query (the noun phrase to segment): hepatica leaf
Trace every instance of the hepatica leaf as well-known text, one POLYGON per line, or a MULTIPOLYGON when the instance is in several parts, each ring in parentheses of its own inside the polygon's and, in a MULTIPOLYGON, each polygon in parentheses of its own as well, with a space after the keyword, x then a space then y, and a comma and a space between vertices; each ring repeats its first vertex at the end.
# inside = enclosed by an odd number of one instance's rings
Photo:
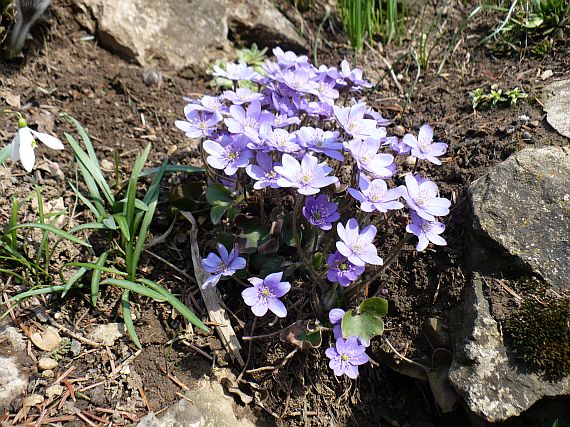
POLYGON ((384 329, 384 323, 382 319, 387 313, 388 303, 385 299, 377 297, 373 297, 362 302, 356 311, 352 310, 347 311, 343 317, 342 322, 342 329, 343 337, 347 338, 351 336, 355 336, 365 340, 370 340, 371 338, 382 334, 384 329))

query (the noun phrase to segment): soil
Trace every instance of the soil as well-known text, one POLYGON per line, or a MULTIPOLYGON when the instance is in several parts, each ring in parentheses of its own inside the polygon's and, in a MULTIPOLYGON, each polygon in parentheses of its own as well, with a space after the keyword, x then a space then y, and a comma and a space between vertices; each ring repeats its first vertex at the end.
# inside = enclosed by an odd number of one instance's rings
MULTIPOLYGON (((424 122, 433 125, 436 139, 449 144, 448 156, 441 167, 430 169, 429 174, 439 185, 442 195, 453 201, 445 235, 448 245, 417 254, 412 243, 406 245, 400 256, 369 290, 369 295, 382 288, 390 304, 385 336, 401 355, 430 366, 433 349, 449 347, 450 315, 460 302, 463 288, 473 273, 465 258, 469 213, 465 188, 493 166, 526 146, 561 145, 569 143, 546 123, 540 102, 542 71, 551 70, 555 79, 570 71, 570 37, 562 33, 551 52, 539 58, 514 52, 498 59, 488 45, 479 45, 480 37, 492 31, 497 17, 480 13, 460 31, 463 20, 476 5, 448 7, 428 66, 416 81, 417 66, 409 53, 414 47, 414 39, 369 50, 352 58, 377 85, 368 95, 368 102, 395 124, 415 133, 424 122), (530 95, 515 105, 473 112, 469 91, 479 87, 489 88, 493 83, 508 90, 518 86, 530 95), (436 319, 444 331, 435 335, 425 326, 436 319), (439 76, 436 72, 450 45, 454 48, 439 76), (395 79, 390 74, 387 62, 393 65, 395 79)), ((148 165, 158 165, 167 153, 174 164, 201 165, 196 143, 184 137, 172 123, 183 116, 183 97, 213 92, 205 76, 188 71, 178 74, 163 68, 161 86, 144 84, 143 69, 100 47, 76 21, 69 0, 52 4, 46 21, 35 27, 21 60, 0 59, 0 107, 18 109, 42 130, 73 133, 73 128, 58 115, 65 112, 76 118, 88 131, 100 159, 108 160, 110 177, 114 177, 114 161, 118 159, 120 179, 125 179, 137 154, 151 141, 153 145, 148 165)), ((300 351, 290 356, 292 347, 275 337, 252 342, 248 369, 272 366, 280 368, 246 374, 242 392, 256 397, 257 404, 243 406, 235 393, 236 409, 259 425, 307 425, 452 426, 468 424, 467 412, 459 405, 455 411, 444 415, 437 407, 428 384, 381 341, 374 341, 369 354, 377 363, 362 370, 358 382, 332 376, 323 352, 300 351)), ((175 338, 188 332, 176 312, 142 297, 132 304, 143 348, 139 353, 127 337, 105 350, 83 346, 80 355, 63 354, 58 374, 71 366, 75 369, 68 378, 78 378, 82 388, 100 382, 74 403, 76 409, 127 424, 151 411, 159 411, 179 400, 179 394, 202 377, 229 367, 237 377, 242 369, 231 360, 217 336, 193 335, 190 347, 175 338), (134 355, 128 371, 113 376, 115 366, 134 355), (194 350, 200 348, 208 357, 194 350)), ((168 206, 170 190, 196 177, 173 175, 164 180, 158 215, 152 227, 153 238, 162 235, 174 224, 166 240, 150 248, 142 263, 145 274, 180 296, 197 314, 205 313, 198 288, 188 276, 193 276, 187 221, 172 216, 168 206)), ((36 298, 20 306, 13 317, 25 332, 46 326, 32 309, 40 307, 72 331, 80 334, 98 324, 120 322, 120 293, 111 289, 104 291, 96 309, 92 308, 86 295, 72 292, 67 298, 36 298)), ((277 4, 298 27, 302 25, 312 43, 318 38, 318 62, 333 65, 352 53, 344 41, 342 26, 334 13, 325 20, 325 2, 316 1, 312 10, 301 15, 285 0, 277 4)), ((75 199, 65 183, 75 177, 68 151, 45 153, 57 166, 45 163, 33 176, 42 187, 45 200, 63 199, 65 207, 74 207, 75 199)), ((23 199, 33 191, 32 178, 15 167, 3 171, 0 211, 2 225, 8 221, 12 197, 23 199)), ((512 294, 495 284, 491 291, 493 308, 504 307, 497 317, 503 321, 516 305, 512 294)), ((12 116, 0 115, 0 143, 9 144, 16 128, 12 116)), ((222 291, 225 304, 243 321, 251 320, 233 292, 222 291)), ((85 215, 80 205, 66 220, 68 226, 78 225, 85 215)), ((50 383, 35 372, 30 392, 37 392, 50 383)), ((59 266, 73 258, 72 249, 63 247, 56 255, 59 266)), ((12 295, 22 289, 2 279, 2 293, 12 295)), ((249 334, 251 327, 231 319, 238 336, 249 334)), ((20 214, 33 220, 35 212, 31 206, 20 214)), ((284 319, 272 327, 275 331, 291 323, 284 319)), ((72 414, 67 406, 51 417, 72 414)), ((248 357, 248 342, 244 342, 242 356, 248 357)), ((411 10, 409 16, 420 16, 421 10, 411 10)), ((202 232, 199 241, 207 241, 208 233, 202 232)), ((83 425, 78 419, 64 425, 83 425)), ((40 353, 29 347, 31 357, 40 353)), ((507 286, 512 278, 501 278, 507 286)))

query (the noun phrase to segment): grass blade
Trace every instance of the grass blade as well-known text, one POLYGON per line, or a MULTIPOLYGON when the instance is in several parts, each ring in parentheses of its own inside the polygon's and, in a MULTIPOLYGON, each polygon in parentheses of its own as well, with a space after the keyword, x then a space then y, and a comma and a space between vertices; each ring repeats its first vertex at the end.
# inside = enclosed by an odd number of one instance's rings
MULTIPOLYGON (((180 165, 168 165, 164 173, 172 173, 176 172, 189 173, 204 173, 206 169, 192 166, 180 165)), ((155 174, 159 172, 160 167, 156 168, 151 168, 143 170, 139 176, 140 178, 155 174)))
POLYGON ((7 232, 9 232, 15 229, 30 228, 35 228, 50 232, 63 238, 74 243, 91 248, 90 244, 73 235, 58 228, 48 224, 34 223, 26 223, 24 224, 18 224, 8 229, 7 232))
POLYGON ((192 324, 206 332, 208 332, 208 329, 198 317, 184 304, 177 298, 172 294, 153 281, 146 279, 142 278, 137 281, 144 284, 159 293, 165 297, 167 302, 192 324))
POLYGON ((91 282, 91 299, 93 307, 96 307, 99 290, 101 275, 103 271, 110 272, 108 271, 113 269, 105 269, 104 265, 105 265, 109 252, 107 251, 102 253, 102 254, 97 261, 96 265, 94 266, 95 270, 92 275, 91 282))
POLYGON ((100 282, 100 285, 111 285, 134 292, 161 302, 166 301, 165 297, 159 293, 142 285, 142 284, 123 279, 108 278, 100 282))
POLYGON ((64 285, 64 289, 61 296, 64 297, 78 280, 79 280, 84 276, 88 269, 84 267, 80 267, 76 272, 64 285))
POLYGON ((137 347, 137 348, 141 349, 142 345, 140 341, 136 332, 132 318, 129 297, 129 290, 124 290, 122 295, 121 302, 123 314, 123 318, 125 323, 125 326, 130 337, 137 347))

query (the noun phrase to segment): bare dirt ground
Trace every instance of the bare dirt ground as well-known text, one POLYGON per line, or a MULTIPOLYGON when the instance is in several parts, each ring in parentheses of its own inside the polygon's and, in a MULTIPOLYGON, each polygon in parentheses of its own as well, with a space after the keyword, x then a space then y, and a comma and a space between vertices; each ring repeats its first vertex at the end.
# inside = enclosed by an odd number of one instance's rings
MULTIPOLYGON (((444 196, 454 201, 445 236, 449 244, 418 255, 410 244, 370 292, 385 287, 390 306, 385 333, 397 350, 409 358, 429 362, 433 348, 441 346, 426 335, 425 324, 428 318, 439 318, 448 330, 451 312, 460 302, 463 288, 472 273, 464 258, 468 213, 464 188, 489 169, 523 147, 568 144, 545 121, 540 102, 541 73, 551 69, 555 80, 570 71, 570 39, 564 34, 550 53, 541 57, 510 55, 496 58, 488 46, 479 46, 480 36, 490 32, 495 21, 487 15, 478 16, 453 40, 453 33, 471 9, 450 7, 440 47, 435 49, 428 70, 416 81, 417 67, 410 58, 402 57, 411 41, 384 50, 383 55, 392 62, 398 86, 380 56, 370 51, 353 58, 378 85, 368 96, 369 102, 397 125, 415 131, 425 122, 434 126, 436 139, 450 144, 443 166, 431 171, 444 196), (505 88, 521 87, 530 96, 514 106, 473 112, 468 91, 496 84, 505 88), (436 72, 451 41, 457 45, 439 77, 436 72)), ((150 164, 157 165, 168 152, 173 163, 200 165, 196 144, 183 136, 172 124, 182 116, 183 97, 212 92, 205 77, 188 72, 180 75, 164 69, 161 87, 144 85, 142 69, 101 48, 75 20, 69 3, 63 0, 52 7, 47 21, 35 28, 22 60, 10 61, 0 58, 0 107, 16 108, 56 135, 74 131, 58 114, 65 111, 85 126, 100 157, 113 165, 118 157, 121 175, 129 172, 135 155, 152 141, 150 164)), ((461 407, 449 414, 440 414, 427 383, 401 375, 383 363, 365 368, 357 382, 334 378, 322 353, 298 352, 281 369, 245 375, 253 385, 243 386, 244 393, 256 396, 262 404, 243 408, 236 397, 236 408, 260 425, 348 425, 439 426, 466 425, 467 416, 461 407)), ((126 337, 105 350, 84 346, 80 355, 64 354, 60 361, 58 375, 73 367, 68 376, 76 390, 86 389, 72 405, 108 421, 114 409, 117 422, 132 422, 148 412, 161 410, 179 399, 179 394, 213 369, 230 368, 237 375, 242 370, 231 362, 217 337, 198 335, 193 344, 215 359, 216 363, 186 345, 170 341, 183 331, 183 322, 173 311, 141 297, 134 306, 137 327, 144 347, 140 354, 126 337), (134 354, 129 372, 116 374, 115 366, 134 354)), ((198 291, 185 275, 169 267, 168 262, 192 276, 186 221, 172 216, 168 206, 170 191, 193 177, 173 176, 165 180, 158 216, 151 230, 156 237, 175 224, 166 241, 151 248, 143 262, 146 274, 182 297, 194 311, 204 314, 198 291), (199 300, 195 306, 190 295, 199 300)), ((35 299, 14 311, 14 320, 26 333, 45 326, 31 308, 41 307, 60 323, 79 334, 96 324, 120 322, 120 294, 108 289, 93 310, 86 296, 76 292, 65 298, 35 299)), ((65 183, 75 177, 68 150, 46 156, 58 164, 62 177, 43 169, 35 174, 47 201, 62 197, 66 207, 74 206, 75 199, 65 183)), ((33 190, 31 178, 14 167, 1 181, 0 220, 4 225, 10 216, 10 199, 27 197, 33 190)), ((351 52, 342 41, 342 27, 334 16, 323 26, 318 61, 333 66, 351 52)), ((252 346, 250 367, 277 366, 292 349, 276 337, 258 341, 252 346)), ((296 24, 302 20, 309 37, 313 37, 326 12, 320 2, 303 19, 286 1, 279 4, 296 24)), ((375 341, 370 352, 372 359, 400 368, 388 348, 375 341)), ((16 129, 12 118, 0 115, 0 143, 9 143, 16 129)), ((223 301, 242 320, 244 308, 228 290, 223 301)), ((50 384, 30 365, 33 380, 29 388, 37 393, 50 384)), ((55 401, 50 417, 70 415, 69 408, 55 401)), ((20 289, 2 279, 2 292, 10 296, 20 289)), ((238 335, 246 334, 238 321, 234 326, 238 335)), ((64 263, 72 255, 62 252, 59 262, 64 263)), ((39 356, 33 347, 27 348, 32 359, 39 356)), ((83 425, 79 419, 65 425, 83 425)), ((31 206, 25 215, 35 215, 31 206)), ((510 295, 496 291, 507 300, 510 295)), ((83 215, 79 206, 76 219, 83 215)))

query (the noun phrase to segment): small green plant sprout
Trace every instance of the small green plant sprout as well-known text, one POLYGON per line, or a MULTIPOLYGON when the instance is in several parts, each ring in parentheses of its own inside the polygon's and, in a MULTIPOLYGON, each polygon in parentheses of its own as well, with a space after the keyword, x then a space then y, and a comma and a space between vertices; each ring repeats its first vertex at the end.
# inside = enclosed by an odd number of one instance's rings
POLYGON ((234 77, 234 71, 239 73, 243 68, 248 69, 252 69, 257 73, 263 75, 264 73, 262 66, 265 62, 267 58, 266 53, 268 48, 259 49, 255 43, 249 48, 245 48, 236 50, 236 54, 238 61, 237 65, 231 62, 227 62, 222 60, 216 60, 212 67, 208 70, 208 74, 212 75, 213 79, 210 84, 211 86, 223 89, 228 89, 240 87, 246 87, 252 90, 256 90, 257 85, 250 81, 240 81, 238 86, 234 77))
POLYGON ((484 102, 485 102, 487 96, 483 88, 477 88, 469 93, 471 97, 472 101, 472 106, 473 110, 476 110, 478 106, 484 102))
POLYGON ((238 58, 238 61, 243 62, 253 67, 256 72, 260 72, 255 67, 261 67, 265 62, 267 58, 266 53, 268 48, 259 49, 256 43, 253 43, 250 48, 246 48, 238 49, 236 53, 238 58))
POLYGON ((515 105, 517 103, 518 99, 527 98, 529 94, 527 94, 517 87, 513 88, 515 89, 510 90, 505 93, 510 102, 511 105, 515 105))
POLYGON ((508 102, 511 106, 516 104, 519 99, 527 98, 529 95, 517 87, 511 90, 503 91, 497 84, 493 84, 487 94, 484 89, 480 88, 475 89, 469 93, 473 110, 476 110, 480 107, 484 107, 488 108, 493 107, 499 104, 505 104, 508 102))

